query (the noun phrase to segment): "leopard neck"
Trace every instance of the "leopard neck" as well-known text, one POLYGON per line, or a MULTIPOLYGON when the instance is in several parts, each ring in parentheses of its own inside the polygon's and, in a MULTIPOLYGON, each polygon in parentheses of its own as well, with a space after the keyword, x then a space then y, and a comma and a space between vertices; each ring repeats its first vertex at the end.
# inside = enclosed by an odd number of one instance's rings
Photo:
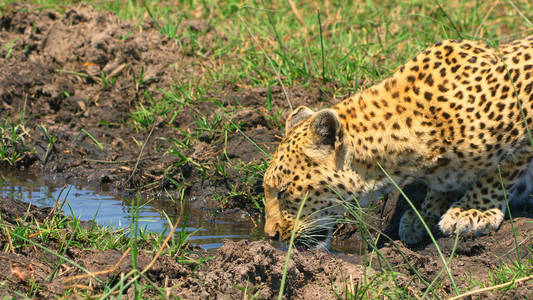
POLYGON ((425 122, 423 114, 418 112, 417 106, 424 105, 414 93, 404 92, 405 84, 401 84, 394 76, 382 82, 353 96, 332 107, 337 111, 342 125, 345 131, 346 140, 353 152, 352 165, 355 170, 369 173, 361 175, 373 175, 382 173, 377 166, 376 161, 386 169, 397 170, 397 165, 407 166, 413 168, 413 174, 420 166, 421 157, 428 155, 427 150, 420 137, 424 135, 424 132, 419 132, 417 128, 427 127, 417 125, 425 122))

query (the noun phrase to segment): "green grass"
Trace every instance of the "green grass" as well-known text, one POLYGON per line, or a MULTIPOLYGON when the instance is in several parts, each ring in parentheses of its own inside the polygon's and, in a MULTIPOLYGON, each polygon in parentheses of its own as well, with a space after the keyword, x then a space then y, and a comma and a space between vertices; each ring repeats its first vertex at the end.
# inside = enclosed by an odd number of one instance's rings
POLYGON ((4 165, 8 165, 12 167, 18 167, 24 164, 24 160, 33 153, 33 149, 30 149, 26 140, 28 137, 28 132, 24 124, 23 114, 20 118, 16 120, 10 119, 7 114, 0 118, 0 166, 4 165))
MULTIPOLYGON (((280 85, 280 80, 286 87, 315 85, 323 81, 334 82, 333 92, 341 97, 381 79, 412 56, 429 45, 441 39, 452 38, 485 39, 494 42, 516 38, 531 32, 531 27, 524 18, 531 18, 532 12, 531 4, 526 1, 514 3, 502 1, 496 5, 494 1, 449 1, 445 3, 422 1, 364 1, 331 3, 327 6, 313 1, 300 1, 295 4, 303 19, 303 25, 299 22, 289 5, 284 1, 265 2, 257 1, 99 1, 87 1, 99 9, 113 11, 123 19, 133 19, 139 24, 152 15, 160 31, 174 40, 195 57, 208 57, 206 64, 212 64, 198 77, 186 78, 187 83, 206 88, 214 84, 231 82, 243 87, 280 85), (182 28, 184 20, 207 20, 206 28, 182 28)), ((41 0, 32 2, 61 11, 76 1, 41 0)), ((5 5, 12 1, 1 0, 0 5, 5 5)))
MULTIPOLYGON (((142 71, 132 77, 139 94, 144 95, 144 100, 134 104, 136 109, 130 113, 128 123, 139 131, 148 131, 158 119, 172 126, 178 115, 184 111, 193 115, 195 122, 191 132, 184 132, 182 128, 175 128, 183 137, 166 151, 185 155, 198 138, 211 138, 223 132, 226 137, 244 131, 228 121, 228 114, 240 109, 240 104, 218 106, 218 112, 197 110, 199 103, 213 101, 212 96, 230 83, 240 89, 266 87, 268 91, 263 114, 270 127, 282 129, 283 124, 280 120, 283 109, 273 105, 270 87, 281 86, 284 92, 294 87, 309 88, 317 87, 325 93, 327 98, 342 98, 381 80, 415 54, 438 40, 450 38, 484 39, 494 44, 533 33, 529 19, 533 19, 533 5, 528 1, 474 1, 470 0, 442 1, 363 1, 333 2, 299 1, 295 3, 296 11, 285 1, 218 1, 212 0, 148 1, 83 1, 101 10, 112 11, 124 20, 133 20, 140 25, 152 16, 159 31, 179 45, 192 68, 191 74, 184 74, 175 85, 161 88, 156 95, 145 89, 142 71), (200 20, 201 25, 189 25, 191 20, 200 20)), ((78 1, 38 0, 31 2, 62 12, 72 5, 77 5, 78 1)), ((221 175, 206 171, 216 167, 206 165, 200 167, 206 178, 221 175)), ((112 79, 101 76, 102 85, 107 88, 113 85, 112 79)), ((227 161, 229 170, 238 168, 239 162, 227 161)), ((0 0, 0 8, 14 1, 0 0)), ((285 100, 292 106, 288 92, 285 100)), ((9 43, 3 46, 6 50, 11 48, 9 43)), ((180 68, 180 63, 171 68, 180 68)))
MULTIPOLYGON (((342 98, 381 80, 415 54, 438 40, 452 38, 483 39, 495 44, 532 33, 532 27, 524 20, 533 16, 533 6, 527 1, 518 2, 468 1, 462 0, 443 3, 422 1, 374 1, 331 3, 327 4, 310 1, 298 1, 296 7, 303 22, 299 21, 291 7, 284 1, 269 2, 255 1, 164 1, 126 2, 88 1, 99 9, 113 11, 123 19, 133 19, 139 24, 152 15, 161 33, 173 39, 195 62, 192 74, 184 77, 180 83, 161 90, 162 96, 154 97, 142 88, 142 73, 134 79, 147 100, 137 104, 137 109, 131 113, 131 122, 138 131, 149 130, 156 119, 162 119, 171 124, 180 112, 189 110, 194 117, 195 124, 184 140, 194 142, 203 134, 212 137, 223 131, 226 137, 242 130, 228 123, 226 114, 239 109, 239 105, 219 106, 219 113, 195 109, 203 101, 212 101, 209 95, 218 93, 224 85, 232 84, 241 88, 281 86, 284 91, 293 87, 313 88, 317 87, 335 98, 342 98), (191 20, 207 20, 204 27, 185 26, 191 20)), ((272 106, 272 94, 265 101, 265 118, 273 128, 282 128, 281 109, 272 106)), ((187 153, 190 143, 169 148, 170 153, 187 153)), ((62 2, 49 0, 40 3, 60 10, 65 8, 62 2)), ((220 175, 207 171, 215 166, 200 166, 206 178, 220 175)), ((228 161, 228 168, 235 169, 240 163, 228 161)), ((287 93, 287 101, 292 108, 291 100, 287 93)), ((263 168, 257 176, 262 176, 263 168)))
MULTIPOLYGON (((39 283, 43 280, 51 282, 55 281, 65 287, 64 296, 73 295, 92 298, 116 293, 125 294, 132 285, 137 299, 150 295, 165 298, 165 289, 152 282, 145 274, 150 268, 150 263, 141 270, 137 265, 137 258, 140 251, 151 256, 153 261, 162 255, 170 256, 180 263, 186 264, 190 263, 198 264, 202 261, 190 260, 184 246, 187 239, 193 234, 186 229, 187 219, 181 214, 174 223, 168 218, 169 225, 168 229, 160 234, 149 232, 138 226, 138 209, 141 205, 138 197, 131 212, 131 227, 116 230, 112 228, 99 226, 94 223, 88 224, 79 220, 66 200, 60 198, 63 191, 56 201, 56 205, 51 213, 43 220, 39 221, 26 215, 16 222, 8 222, 0 214, 0 244, 3 252, 24 253, 29 256, 36 255, 41 258, 43 264, 51 268, 52 272, 44 279, 40 273, 28 277, 22 273, 17 273, 17 267, 11 267, 12 275, 21 274, 22 281, 17 286, 26 285, 26 291, 11 291, 22 297, 33 297, 41 294, 39 283), (103 270, 93 273, 72 259, 74 252, 93 250, 103 251, 113 249, 124 253, 122 258, 131 260, 131 269, 117 278, 100 279, 99 276, 110 272, 103 270), (75 281, 89 278, 93 281, 92 286, 76 285, 75 281), (69 217, 56 213, 64 208, 71 212, 74 217, 69 217), (64 271, 71 269, 66 277, 64 271), (61 282, 56 278, 61 273, 61 282), (74 276, 72 270, 77 270, 74 276)), ((176 199, 176 205, 182 205, 183 197, 176 199)))

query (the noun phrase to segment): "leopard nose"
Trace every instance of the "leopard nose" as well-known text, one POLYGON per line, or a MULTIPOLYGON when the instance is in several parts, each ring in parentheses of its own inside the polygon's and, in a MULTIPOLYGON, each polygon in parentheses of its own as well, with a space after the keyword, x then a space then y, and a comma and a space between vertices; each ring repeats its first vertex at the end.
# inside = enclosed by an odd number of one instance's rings
POLYGON ((275 239, 279 238, 279 231, 280 225, 278 221, 275 221, 269 218, 267 218, 264 230, 266 235, 271 239, 275 239))

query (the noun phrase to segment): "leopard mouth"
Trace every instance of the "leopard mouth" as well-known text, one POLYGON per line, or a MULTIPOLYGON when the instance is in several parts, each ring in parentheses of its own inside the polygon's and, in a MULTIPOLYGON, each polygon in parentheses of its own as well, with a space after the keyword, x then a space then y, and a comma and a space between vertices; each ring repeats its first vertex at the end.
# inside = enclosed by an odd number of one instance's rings
MULTIPOLYGON (((293 242, 292 247, 300 252, 315 249, 328 250, 330 246, 331 236, 331 230, 325 229, 314 229, 311 231, 306 233, 302 236, 297 237, 293 242)), ((270 243, 274 245, 279 242, 281 250, 286 250, 289 248, 290 240, 290 234, 286 238, 282 238, 278 237, 274 238, 270 238, 270 243)))

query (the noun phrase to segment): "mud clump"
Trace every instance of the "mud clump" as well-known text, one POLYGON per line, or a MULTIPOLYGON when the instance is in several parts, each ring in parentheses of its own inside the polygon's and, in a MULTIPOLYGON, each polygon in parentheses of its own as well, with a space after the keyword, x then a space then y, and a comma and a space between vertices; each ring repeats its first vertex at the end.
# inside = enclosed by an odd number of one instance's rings
MULTIPOLYGON (((151 284, 160 287, 167 287, 167 296, 176 296, 188 299, 222 298, 241 299, 248 296, 263 298, 273 298, 278 296, 285 265, 286 252, 277 249, 263 241, 249 242, 243 240, 238 242, 228 241, 213 254, 197 249, 191 249, 186 252, 188 263, 179 263, 176 259, 164 254, 151 264, 153 255, 141 249, 136 258, 136 265, 139 270, 146 270, 145 275, 151 284)), ((11 295, 14 291, 31 294, 31 283, 39 285, 33 297, 48 298, 61 295, 68 290, 90 289, 94 293, 103 292, 101 283, 112 284, 119 276, 133 271, 131 254, 120 250, 95 250, 72 245, 62 254, 68 258, 68 262, 30 245, 26 245, 9 252, 0 252, 0 282, 10 282, 0 286, 0 295, 11 295), (94 278, 80 269, 81 268, 95 274, 94 278), (72 268, 72 263, 80 267, 72 268), (62 271, 55 274, 57 268, 62 271)), ((288 269, 284 295, 288 299, 333 298, 337 295, 344 295, 348 284, 358 284, 364 276, 373 276, 377 271, 346 261, 327 253, 319 251, 307 251, 292 254, 288 269)), ((0 199, 0 214, 4 216, 6 202, 21 208, 14 213, 10 211, 12 218, 2 220, 4 225, 12 226, 25 221, 30 227, 33 222, 42 222, 51 215, 50 209, 45 210, 11 199, 0 199), (25 215, 23 211, 31 211, 30 215, 25 215)), ((53 251, 59 251, 61 246, 57 241, 50 240, 43 245, 53 251)), ((0 238, 0 248, 6 248, 10 243, 8 237, 3 234, 0 238)), ((148 289, 142 297, 157 296, 156 292, 148 289)), ((127 291, 128 295, 133 292, 131 286, 127 291)), ((149 283, 142 278, 141 283, 149 283)))
MULTIPOLYGON (((443 268, 443 263, 434 245, 430 244, 417 250, 407 247, 399 241, 393 241, 379 249, 379 254, 373 250, 365 254, 334 254, 317 250, 292 253, 288 266, 284 294, 286 299, 308 299, 313 298, 328 299, 353 295, 372 282, 372 287, 363 293, 368 299, 384 295, 392 298, 405 296, 405 292, 420 295, 437 278, 428 295, 432 297, 446 297, 455 295, 451 281, 443 268)), ((194 299, 216 298, 239 299, 250 297, 269 299, 277 297, 281 286, 287 252, 275 248, 264 241, 249 242, 242 240, 237 242, 228 241, 215 252, 208 252, 195 248, 186 248, 181 260, 166 254, 153 261, 154 251, 147 251, 141 246, 136 259, 137 268, 145 272, 139 284, 148 284, 165 289, 165 295, 194 299)), ((58 297, 67 291, 88 290, 97 294, 104 292, 102 284, 113 285, 120 276, 133 270, 131 254, 119 249, 103 250, 90 249, 72 244, 64 253, 69 262, 31 245, 15 247, 15 251, 0 252, 0 282, 9 283, 0 285, 0 295, 11 295, 14 291, 31 294, 31 286, 40 285, 33 296, 39 298, 58 297), (72 263, 94 273, 95 277, 89 275, 77 267, 71 267, 72 263)), ((520 228, 520 234, 515 242, 512 225, 507 221, 493 234, 476 238, 462 237, 456 247, 454 237, 440 238, 438 244, 446 260, 455 252, 449 267, 459 291, 471 289, 471 282, 487 282, 502 263, 511 265, 520 259, 528 259, 528 249, 533 231, 533 224, 526 218, 514 219, 514 228, 520 228)), ((3 226, 11 227, 21 223, 32 228, 35 221, 41 223, 56 213, 48 209, 42 209, 11 199, 0 199, 0 212, 3 226)), ((524 281, 509 290, 491 290, 477 295, 484 299, 499 297, 511 299, 532 297, 533 281, 524 281)), ((59 254, 62 244, 51 238, 42 245, 59 254)), ((5 249, 11 244, 7 235, 0 235, 0 248, 5 249)), ((142 297, 155 297, 160 294, 157 290, 145 289, 142 297)), ((123 291, 129 295, 133 293, 133 286, 123 291)), ((29 239, 36 240, 38 236, 30 235, 29 239)))
MULTIPOLYGON (((3 59, 3 67, 0 71, 0 114, 13 116, 23 112, 30 135, 28 141, 35 152, 35 162, 31 167, 50 173, 60 174, 67 178, 88 180, 92 184, 115 182, 119 186, 125 184, 127 170, 131 170, 130 161, 134 161, 138 147, 132 142, 132 138, 143 140, 146 133, 137 133, 134 128, 126 123, 136 104, 144 100, 145 92, 157 93, 157 87, 170 83, 172 74, 167 69, 171 63, 168 54, 177 52, 177 45, 159 34, 153 34, 156 29, 152 23, 144 23, 139 31, 134 24, 120 21, 114 14, 98 12, 87 5, 68 10, 62 16, 50 10, 36 10, 15 5, 11 12, 3 15, 0 21, 0 41, 4 44, 14 41, 8 54, 5 49, 0 50, 0 55, 3 59), (51 151, 47 151, 49 141, 39 126, 44 126, 50 135, 58 137, 51 151), (116 163, 124 160, 124 168, 110 168, 105 162, 116 163), (95 143, 89 135, 95 138, 100 144, 95 143)), ((132 184, 142 182, 144 167, 132 180, 132 184)), ((147 151, 148 158, 152 151, 147 151)))
MULTIPOLYGON (((177 296, 189 299, 222 298, 242 298, 245 294, 263 298, 275 298, 279 292, 285 264, 286 252, 277 249, 263 241, 249 242, 243 240, 238 242, 228 241, 213 254, 197 249, 188 250, 186 256, 191 263, 180 263, 174 258, 164 254, 151 264, 153 255, 141 249, 136 259, 136 265, 139 270, 146 270, 145 274, 152 284, 169 287, 167 296, 177 296), (193 263, 202 260, 206 261, 201 263, 193 263)), ((126 274, 132 270, 131 254, 120 250, 97 250, 71 246, 64 254, 70 263, 37 248, 28 245, 9 252, 0 252, 0 282, 10 282, 0 287, 0 295, 10 295, 13 291, 31 293, 29 282, 40 285, 34 297, 47 298, 62 295, 67 289, 77 289, 90 288, 95 292, 102 288, 99 282, 110 283, 114 282, 120 274, 126 274), (97 279, 78 268, 67 267, 73 263, 96 274, 97 279), (59 265, 62 271, 52 276, 59 265)), ((299 253, 293 253, 289 264, 285 289, 286 298, 308 299, 310 297, 331 298, 345 293, 346 285, 346 278, 352 278, 355 285, 362 277, 377 274, 374 270, 365 268, 321 251, 307 251, 299 253)), ((24 222, 31 226, 32 222, 42 222, 53 214, 50 209, 41 209, 14 199, 0 199, 0 215, 12 217, 3 219, 3 224, 9 226, 24 222), (6 209, 7 202, 18 209, 6 209)), ((43 245, 54 251, 58 251, 61 245, 55 241, 47 241, 43 245)), ((11 243, 5 234, 0 239, 0 247, 5 248, 11 243)), ((152 295, 150 290, 144 297, 152 295)))
MULTIPOLYGON (((228 295, 234 295, 236 299, 243 295, 242 288, 247 288, 249 294, 260 298, 271 299, 277 297, 279 292, 285 264, 286 253, 277 249, 262 241, 254 242, 241 241, 237 242, 227 241, 224 246, 219 249, 211 260, 200 268, 196 276, 190 276, 182 281, 182 295, 197 299, 203 299, 207 297, 223 298, 228 295)), ((300 253, 293 253, 289 265, 284 295, 289 299, 293 298, 308 299, 313 297, 324 298, 330 298, 343 294, 346 287, 346 278, 362 278, 365 271, 374 274, 375 270, 364 270, 363 266, 349 263, 320 251, 316 252, 309 251, 300 253)))

